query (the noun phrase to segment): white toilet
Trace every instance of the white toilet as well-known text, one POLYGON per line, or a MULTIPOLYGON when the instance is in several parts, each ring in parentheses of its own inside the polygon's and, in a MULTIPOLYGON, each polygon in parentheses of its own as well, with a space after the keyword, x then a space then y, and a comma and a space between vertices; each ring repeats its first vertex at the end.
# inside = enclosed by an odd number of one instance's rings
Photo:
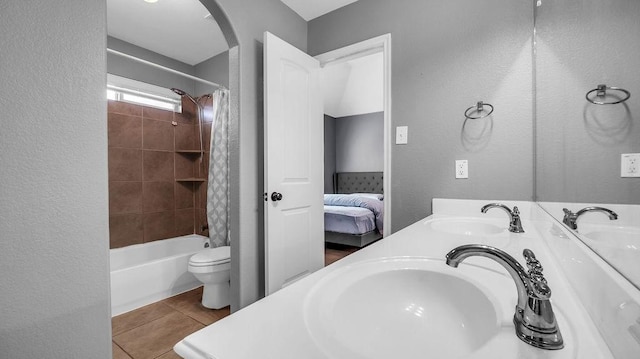
POLYGON ((219 309, 228 306, 230 302, 229 294, 230 290, 230 246, 222 246, 203 250, 195 254, 190 258, 188 266, 188 271, 194 274, 195 277, 204 284, 202 303, 204 307, 212 309, 219 309))

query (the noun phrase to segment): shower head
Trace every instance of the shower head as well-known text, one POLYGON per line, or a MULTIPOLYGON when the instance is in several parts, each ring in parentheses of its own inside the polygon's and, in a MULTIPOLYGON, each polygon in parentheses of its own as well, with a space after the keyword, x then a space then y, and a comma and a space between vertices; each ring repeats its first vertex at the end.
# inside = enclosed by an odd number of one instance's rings
POLYGON ((186 92, 180 89, 176 88, 171 88, 171 92, 172 91, 177 94, 181 96, 183 96, 187 94, 186 92))
POLYGON ((200 152, 201 154, 200 159, 200 163, 202 167, 203 165, 204 151, 203 144, 202 117, 201 119, 203 108, 191 95, 184 91, 180 89, 176 88, 171 88, 171 92, 172 91, 182 97, 186 97, 192 102, 196 105, 197 109, 196 114, 199 128, 200 146, 200 152))
POLYGON ((198 103, 191 95, 184 91, 180 89, 176 88, 171 88, 171 91, 181 96, 185 96, 186 97, 199 107, 201 106, 198 103))

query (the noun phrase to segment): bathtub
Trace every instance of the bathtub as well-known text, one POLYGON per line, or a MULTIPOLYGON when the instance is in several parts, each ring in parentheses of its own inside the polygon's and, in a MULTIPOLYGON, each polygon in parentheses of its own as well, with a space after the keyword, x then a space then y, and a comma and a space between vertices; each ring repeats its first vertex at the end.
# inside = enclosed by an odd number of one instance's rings
POLYGON ((209 238, 194 234, 174 238, 120 248, 110 249, 110 259, 111 301, 112 317, 192 289, 196 288, 202 284, 191 274, 187 271, 188 261, 191 255, 203 249, 209 238))

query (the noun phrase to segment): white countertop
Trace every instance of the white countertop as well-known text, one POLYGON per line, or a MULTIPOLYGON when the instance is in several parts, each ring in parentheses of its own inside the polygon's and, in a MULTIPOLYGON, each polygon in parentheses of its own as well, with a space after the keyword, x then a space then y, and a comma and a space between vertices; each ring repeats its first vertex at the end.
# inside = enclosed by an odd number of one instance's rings
MULTIPOLYGON (((182 357, 191 359, 290 358, 353 358, 322 346, 312 334, 305 320, 304 308, 309 294, 317 283, 331 273, 365 261, 393 257, 420 257, 444 260, 446 254, 455 247, 465 244, 486 244, 502 249, 523 264, 522 250, 529 247, 544 266, 544 273, 553 292, 551 300, 557 315, 559 327, 565 339, 565 348, 557 351, 541 350, 528 345, 518 339, 515 334, 501 337, 500 342, 491 341, 467 358, 609 358, 613 357, 556 263, 542 237, 553 223, 544 220, 544 213, 528 202, 501 202, 511 206, 517 204, 521 211, 525 233, 519 234, 507 232, 508 222, 506 214, 499 210, 493 210, 483 215, 478 209, 489 201, 462 201, 444 202, 448 206, 434 205, 434 214, 349 256, 334 263, 267 297, 187 337, 173 348, 182 357), (505 227, 503 232, 483 236, 443 233, 432 228, 432 223, 438 220, 470 220, 505 227), (456 206, 464 209, 456 212, 456 206)), ((464 262, 481 266, 509 276, 501 266, 488 258, 472 257, 464 262)), ((514 308, 517 297, 515 284, 510 299, 514 308)), ((397 358, 403 358, 402 351, 400 347, 397 358)), ((421 358, 429 358, 428 352, 421 358)))

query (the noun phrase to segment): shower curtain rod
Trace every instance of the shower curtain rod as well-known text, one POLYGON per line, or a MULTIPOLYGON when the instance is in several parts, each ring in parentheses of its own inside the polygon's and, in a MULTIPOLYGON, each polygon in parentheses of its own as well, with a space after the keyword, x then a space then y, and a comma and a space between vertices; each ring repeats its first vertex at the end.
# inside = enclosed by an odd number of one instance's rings
POLYGON ((174 74, 179 75, 198 82, 222 89, 226 89, 225 87, 216 83, 202 79, 198 77, 185 73, 145 60, 133 56, 113 49, 107 48, 107 52, 116 55, 144 64, 166 71, 174 74))

